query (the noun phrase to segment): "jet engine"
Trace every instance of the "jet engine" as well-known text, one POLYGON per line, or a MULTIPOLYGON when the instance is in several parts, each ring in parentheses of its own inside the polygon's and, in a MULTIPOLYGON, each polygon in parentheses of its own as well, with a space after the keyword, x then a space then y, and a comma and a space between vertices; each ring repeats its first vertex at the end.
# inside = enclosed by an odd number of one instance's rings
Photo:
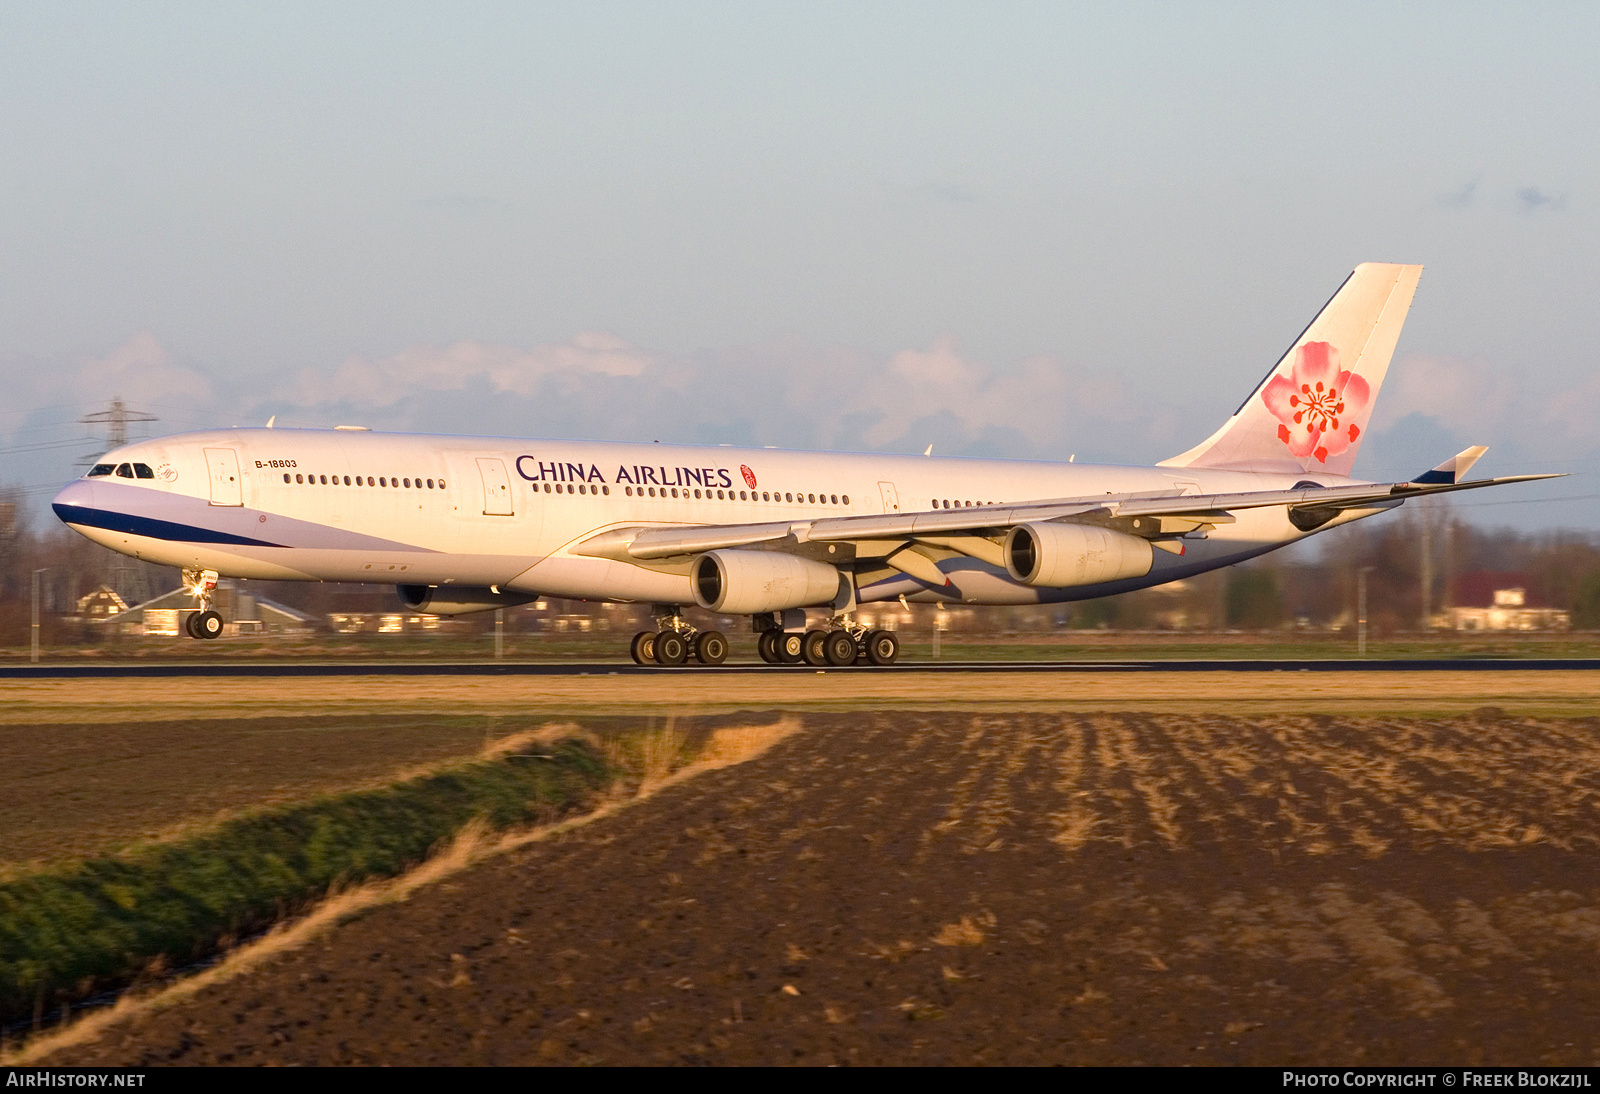
POLYGON ((1056 588, 1088 585, 1140 577, 1149 573, 1153 564, 1153 549, 1148 540, 1092 525, 1048 522, 1023 524, 1012 528, 1004 541, 1003 552, 1007 570, 1015 580, 1031 586, 1056 588))
POLYGON ((715 612, 733 614, 755 614, 831 603, 840 591, 840 572, 831 565, 776 552, 737 550, 715 550, 701 556, 694 565, 692 587, 696 602, 701 607, 715 612))
POLYGON ((516 606, 537 600, 537 594, 512 593, 498 592, 490 588, 416 585, 399 585, 397 591, 401 602, 409 610, 436 615, 452 616, 516 606))

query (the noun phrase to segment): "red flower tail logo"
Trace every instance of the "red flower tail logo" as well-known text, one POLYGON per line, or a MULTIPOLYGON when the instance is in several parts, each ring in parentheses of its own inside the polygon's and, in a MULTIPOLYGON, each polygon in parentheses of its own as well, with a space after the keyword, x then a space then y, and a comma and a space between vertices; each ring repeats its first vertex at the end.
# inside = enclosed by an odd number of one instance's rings
POLYGON ((1348 449, 1360 437, 1361 429, 1355 422, 1364 419, 1371 401, 1370 387, 1360 375, 1338 369, 1337 351, 1327 342, 1309 342, 1299 348, 1290 376, 1275 374, 1262 390, 1262 400, 1279 423, 1277 436, 1297 458, 1311 457, 1322 463, 1348 449))
POLYGON ((757 480, 755 475, 751 469, 746 465, 741 464, 740 471, 744 480, 750 489, 755 489, 757 485, 757 480))

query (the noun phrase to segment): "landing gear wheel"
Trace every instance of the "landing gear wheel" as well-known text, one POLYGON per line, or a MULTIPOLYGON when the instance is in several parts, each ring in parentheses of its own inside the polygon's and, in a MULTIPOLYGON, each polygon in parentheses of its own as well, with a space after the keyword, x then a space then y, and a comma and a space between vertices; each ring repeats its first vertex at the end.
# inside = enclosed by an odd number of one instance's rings
POLYGON ((677 666, 685 663, 688 653, 688 645, 682 636, 672 631, 661 631, 654 638, 654 657, 657 664, 665 666, 677 666))
POLYGON ((881 630, 869 632, 866 642, 866 656, 875 665, 885 666, 893 664, 897 658, 899 647, 898 639, 893 632, 881 630))
POLYGON ((198 613, 194 618, 194 630, 198 637, 205 639, 215 639, 221 637, 224 629, 224 622, 220 614, 212 609, 198 613))
POLYGON ((780 632, 775 647, 781 664, 793 665, 801 663, 804 659, 804 646, 805 636, 797 632, 780 632))
POLYGON ((758 653, 763 662, 770 664, 776 664, 780 662, 778 647, 782 635, 781 631, 768 630, 760 633, 758 637, 757 646, 758 653))
POLYGON ((656 636, 655 632, 644 631, 636 634, 630 644, 630 654, 634 662, 639 665, 654 664, 654 645, 656 636))
POLYGON ((184 623, 184 628, 189 637, 195 639, 199 639, 202 637, 197 628, 197 623, 200 612, 191 612, 185 616, 184 623))
POLYGON ((714 631, 705 631, 697 635, 694 641, 694 654, 702 665, 720 665, 726 660, 729 650, 727 639, 722 633, 714 631))
POLYGON ((829 631, 824 638, 823 647, 824 658, 829 665, 840 667, 852 664, 857 657, 857 646, 854 638, 847 631, 829 631))
POLYGON ((803 637, 802 654, 804 661, 812 666, 821 667, 828 663, 823 649, 829 632, 818 630, 813 630, 805 633, 803 637))

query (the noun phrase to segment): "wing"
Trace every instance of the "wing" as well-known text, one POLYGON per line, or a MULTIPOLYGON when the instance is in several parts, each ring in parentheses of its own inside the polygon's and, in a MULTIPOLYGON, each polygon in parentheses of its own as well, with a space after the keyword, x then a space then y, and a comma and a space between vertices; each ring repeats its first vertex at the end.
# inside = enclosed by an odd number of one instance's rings
POLYGON ((741 546, 885 540, 889 541, 938 538, 957 541, 944 544, 983 559, 989 552, 972 541, 1019 524, 1085 518, 1153 518, 1130 521, 1132 531, 1153 539, 1180 534, 1206 524, 1233 523, 1232 510, 1287 506, 1291 520, 1306 531, 1347 510, 1396 504, 1409 498, 1564 476, 1540 474, 1443 483, 1409 482, 1200 495, 1122 493, 902 514, 866 515, 748 524, 618 528, 590 538, 569 549, 575 554, 632 561, 660 560, 741 546))

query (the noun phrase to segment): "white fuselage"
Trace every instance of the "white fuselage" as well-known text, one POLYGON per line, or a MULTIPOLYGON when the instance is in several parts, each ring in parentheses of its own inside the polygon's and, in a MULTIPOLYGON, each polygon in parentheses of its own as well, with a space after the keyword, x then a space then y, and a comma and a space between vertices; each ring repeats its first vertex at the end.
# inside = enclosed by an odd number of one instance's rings
MULTIPOLYGON (((102 545, 156 563, 246 578, 472 587, 600 600, 692 604, 688 559, 638 563, 572 553, 573 546, 608 529, 768 523, 1132 492, 1206 494, 1287 488, 1309 479, 1327 487, 1352 482, 1339 476, 865 454, 806 453, 768 449, 413 435, 340 430, 237 429, 184 434, 134 443, 102 457, 105 464, 144 464, 154 477, 129 478, 114 474, 74 481, 54 501, 62 520, 102 545)), ((1136 580, 1063 589, 1029 588, 993 566, 955 553, 937 565, 961 576, 958 599, 972 603, 1019 604, 1081 599, 1162 583, 1249 558, 1304 537, 1278 507, 1239 510, 1237 520, 1184 543, 1184 554, 1158 552, 1152 572, 1136 580)), ((949 600, 952 594, 898 573, 861 570, 859 600, 949 600)))

